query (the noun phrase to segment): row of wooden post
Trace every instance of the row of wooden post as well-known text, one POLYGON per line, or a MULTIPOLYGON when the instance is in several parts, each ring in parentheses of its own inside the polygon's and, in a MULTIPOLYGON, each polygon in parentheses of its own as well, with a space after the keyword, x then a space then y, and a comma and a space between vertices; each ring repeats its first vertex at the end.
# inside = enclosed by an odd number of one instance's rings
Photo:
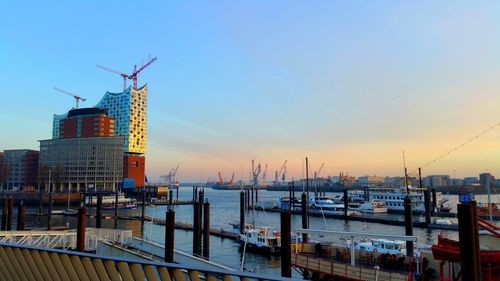
POLYGON ((210 253, 210 203, 205 201, 204 193, 204 189, 198 189, 198 187, 194 187, 193 190, 193 255, 197 256, 201 256, 206 259, 209 259, 210 253))
MULTIPOLYGON (((4 231, 8 230, 6 231, 12 230, 13 219, 14 211, 14 202, 13 198, 5 198, 4 201, 2 212, 1 223, 1 230, 4 231)), ((17 226, 16 230, 24 230, 25 226, 25 207, 22 200, 18 207, 17 226)))

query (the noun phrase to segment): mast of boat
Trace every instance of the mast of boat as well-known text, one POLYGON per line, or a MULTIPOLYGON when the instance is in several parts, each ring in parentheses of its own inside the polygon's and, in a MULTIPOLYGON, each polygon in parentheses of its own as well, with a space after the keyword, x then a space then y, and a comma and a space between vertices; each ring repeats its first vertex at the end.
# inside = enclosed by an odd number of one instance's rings
POLYGON ((493 222, 492 208, 491 201, 490 184, 490 178, 488 178, 488 180, 486 182, 487 193, 488 207, 488 213, 490 221, 493 222))
POLYGON ((69 182, 68 188, 68 192, 67 207, 68 212, 70 208, 70 203, 71 187, 71 182, 69 182))
POLYGON ((403 161, 404 172, 405 178, 405 185, 407 194, 409 197, 410 192, 409 191, 408 178, 407 169, 405 161, 405 153, 406 152, 402 151, 403 161))

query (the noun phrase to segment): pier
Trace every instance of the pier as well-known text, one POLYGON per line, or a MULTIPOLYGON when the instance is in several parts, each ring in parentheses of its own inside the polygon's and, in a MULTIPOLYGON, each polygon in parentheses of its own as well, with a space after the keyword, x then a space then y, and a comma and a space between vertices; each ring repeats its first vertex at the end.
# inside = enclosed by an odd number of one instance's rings
MULTIPOLYGON (((314 212, 309 211, 309 216, 330 218, 339 219, 345 219, 349 221, 357 221, 371 223, 376 223, 388 225, 405 226, 405 220, 393 220, 380 218, 360 216, 349 216, 326 213, 314 212)), ((428 225, 424 222, 417 221, 413 221, 413 227, 436 229, 449 230, 458 230, 458 225, 450 225, 431 223, 428 225)), ((259 211, 279 213, 281 209, 275 207, 271 208, 260 206, 252 206, 249 208, 259 211)), ((292 214, 301 215, 301 211, 297 210, 291 210, 292 214)))

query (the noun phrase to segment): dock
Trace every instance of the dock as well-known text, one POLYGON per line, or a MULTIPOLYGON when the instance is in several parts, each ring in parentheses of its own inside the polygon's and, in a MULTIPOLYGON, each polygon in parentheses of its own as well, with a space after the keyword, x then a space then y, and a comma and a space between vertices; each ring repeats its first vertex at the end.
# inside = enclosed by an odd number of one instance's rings
MULTIPOLYGON (((343 215, 315 212, 310 211, 308 216, 318 217, 322 217, 338 219, 346 219, 350 221, 356 221, 372 223, 376 223, 388 225, 405 226, 405 220, 393 220, 380 218, 359 216, 347 216, 347 218, 343 215)), ((425 222, 416 221, 412 222, 414 227, 434 229, 451 230, 458 230, 458 225, 449 225, 432 223, 428 225, 425 222)), ((259 206, 250 206, 249 209, 254 209, 257 211, 261 211, 278 213, 282 211, 281 209, 277 208, 271 208, 259 206)), ((301 211, 296 210, 292 210, 292 214, 301 215, 301 211)))

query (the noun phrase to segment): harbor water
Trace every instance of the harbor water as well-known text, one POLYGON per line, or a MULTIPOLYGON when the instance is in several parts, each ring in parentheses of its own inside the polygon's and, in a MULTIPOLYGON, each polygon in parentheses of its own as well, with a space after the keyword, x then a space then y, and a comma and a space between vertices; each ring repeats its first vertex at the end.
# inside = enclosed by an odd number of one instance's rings
MULTIPOLYGON (((231 224, 239 221, 239 192, 231 190, 213 190, 207 187, 204 191, 206 200, 211 203, 211 228, 218 228, 227 231, 233 231, 231 224)), ((358 221, 350 221, 346 222, 342 219, 315 217, 310 216, 310 229, 345 231, 364 232, 400 235, 404 235, 404 226, 388 225, 358 221)), ((210 259, 214 261, 236 269, 240 268, 242 257, 242 252, 239 245, 234 241, 213 236, 210 239, 210 259)), ((164 243, 165 230, 164 226, 136 220, 118 220, 118 228, 132 230, 134 235, 160 244, 164 243)), ((264 256, 256 253, 246 252, 244 267, 247 271, 280 275, 280 256, 264 256)), ((256 227, 268 226, 279 231, 279 213, 250 210, 246 212, 246 223, 254 223, 256 227)), ((418 237, 417 244, 431 244, 435 242, 439 233, 443 232, 450 237, 456 239, 458 238, 458 232, 418 228, 414 228, 414 235, 418 237)), ((192 252, 192 231, 175 230, 175 248, 190 253, 192 252)), ((193 205, 182 205, 173 207, 176 213, 176 221, 192 224, 193 220, 193 205)), ((267 191, 261 190, 258 194, 260 204, 269 205, 277 201, 278 197, 288 196, 288 192, 267 191)), ((63 226, 76 227, 76 217, 52 216, 52 226, 63 226)), ((169 206, 159 206, 153 207, 147 206, 146 211, 146 216, 164 219, 169 206)), ((47 217, 28 216, 26 224, 34 228, 47 226, 47 217)), ((192 200, 192 187, 181 187, 179 191, 179 200, 192 200)), ((130 210, 120 210, 120 216, 140 216, 141 208, 130 210)), ((301 215, 292 215, 292 230, 301 228, 301 215)), ((398 220, 402 220, 404 216, 396 214, 377 214, 376 217, 398 220)), ((318 237, 313 236, 310 238, 327 243, 338 243, 335 237, 318 237)), ((103 228, 114 228, 114 219, 104 219, 103 228)), ((451 212, 456 212, 457 195, 448 197, 455 208, 451 212)), ((115 212, 111 210, 105 210, 102 215, 112 217, 115 212)), ((475 198, 480 202, 485 202, 486 196, 479 195, 475 198)), ((96 223, 94 219, 88 219, 88 226, 92 226, 96 223)), ((95 209, 88 208, 87 213, 95 214, 95 209)), ((494 202, 498 201, 498 195, 494 195, 494 202)))

